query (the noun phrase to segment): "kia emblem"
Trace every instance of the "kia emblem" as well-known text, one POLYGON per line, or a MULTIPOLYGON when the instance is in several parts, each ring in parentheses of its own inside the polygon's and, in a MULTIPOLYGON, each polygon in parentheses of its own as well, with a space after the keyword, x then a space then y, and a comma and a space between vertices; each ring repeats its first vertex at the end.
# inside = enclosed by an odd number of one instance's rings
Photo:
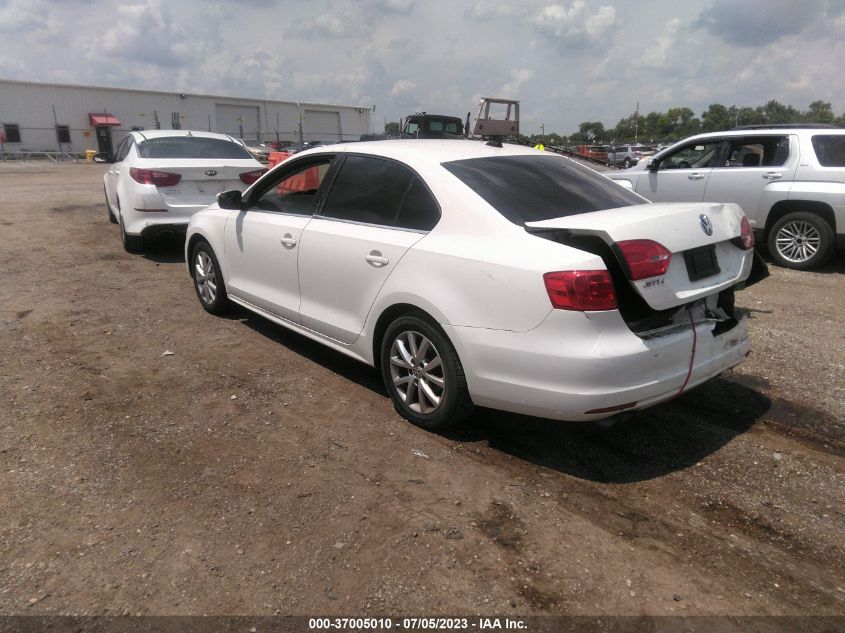
MULTIPOLYGON (((216 170, 210 169, 205 171, 205 174, 210 177, 216 176, 218 172, 216 170)), ((706 216, 701 216, 704 217, 706 216)))
POLYGON ((711 221, 707 215, 701 214, 699 217, 699 222, 702 229, 704 233, 708 236, 713 236, 713 226, 711 221))

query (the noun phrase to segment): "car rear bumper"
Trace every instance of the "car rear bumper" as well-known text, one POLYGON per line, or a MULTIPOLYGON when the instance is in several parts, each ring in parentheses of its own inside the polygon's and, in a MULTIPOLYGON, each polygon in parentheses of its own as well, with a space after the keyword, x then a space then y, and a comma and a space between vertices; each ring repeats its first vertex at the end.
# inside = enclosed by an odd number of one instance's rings
POLYGON ((141 208, 137 207, 123 210, 126 232, 133 235, 152 235, 157 232, 172 231, 177 227, 184 233, 192 215, 209 206, 205 204, 193 205, 168 205, 159 198, 157 206, 149 205, 141 208))
POLYGON ((476 405, 559 420, 598 420, 622 411, 638 410, 666 401, 740 363, 750 352, 746 319, 742 316, 733 328, 717 336, 712 334, 713 322, 696 325, 695 354, 690 372, 693 338, 691 326, 647 340, 632 334, 617 311, 584 313, 555 310, 536 328, 527 332, 513 332, 443 325, 445 330, 455 344, 464 367, 470 394, 476 405), (613 408, 630 405, 624 409, 613 408))
POLYGON ((147 225, 141 232, 142 237, 146 239, 155 239, 168 236, 180 236, 184 238, 186 234, 188 223, 159 223, 147 225))

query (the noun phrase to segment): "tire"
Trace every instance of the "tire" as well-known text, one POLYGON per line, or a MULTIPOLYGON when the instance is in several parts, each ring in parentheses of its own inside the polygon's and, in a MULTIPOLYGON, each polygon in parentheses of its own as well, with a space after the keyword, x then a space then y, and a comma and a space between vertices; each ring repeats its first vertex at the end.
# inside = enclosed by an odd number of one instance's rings
POLYGON ((382 375, 385 386, 393 401, 396 410, 400 415, 414 424, 428 430, 440 430, 459 423, 471 413, 473 406, 467 387, 463 369, 454 347, 442 331, 429 321, 414 315, 407 315, 398 318, 389 325, 381 342, 380 358, 382 375))
POLYGON ((110 222, 114 224, 118 224, 118 221, 113 212, 110 206, 107 195, 106 189, 104 184, 104 193, 106 208, 108 214, 108 218, 110 222))
POLYGON ((784 267, 800 270, 808 270, 820 265, 833 255, 834 250, 833 245, 834 241, 833 230, 825 220, 816 214, 808 212, 794 212, 786 215, 778 220, 772 227, 768 235, 767 244, 770 255, 775 263, 784 267))
POLYGON ((624 168, 630 168, 633 164, 633 162, 630 157, 626 157, 623 163, 624 168))
POLYGON ((129 253, 138 253, 143 251, 144 247, 144 241, 143 236, 138 236, 127 234, 125 230, 122 214, 119 219, 119 223, 121 234, 121 238, 124 249, 129 253))
POLYGON ((191 275, 195 291, 202 306, 209 313, 215 315, 222 315, 230 310, 231 304, 228 299, 220 266, 215 254, 208 243, 200 240, 191 251, 191 275))

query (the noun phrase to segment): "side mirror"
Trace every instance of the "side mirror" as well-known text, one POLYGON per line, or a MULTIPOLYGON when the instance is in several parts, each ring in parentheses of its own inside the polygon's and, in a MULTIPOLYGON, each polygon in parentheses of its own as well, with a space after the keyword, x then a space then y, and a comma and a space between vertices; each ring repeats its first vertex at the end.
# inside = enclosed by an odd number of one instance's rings
POLYGON ((96 163, 114 163, 113 159, 107 152, 101 152, 103 153, 98 153, 94 155, 93 160, 96 163))
POLYGON ((216 199, 218 204, 221 209, 232 210, 242 210, 243 206, 242 192, 238 190, 229 190, 217 194, 216 199))
POLYGON ((650 158, 646 164, 646 170, 652 172, 657 172, 659 167, 659 161, 654 160, 650 158))

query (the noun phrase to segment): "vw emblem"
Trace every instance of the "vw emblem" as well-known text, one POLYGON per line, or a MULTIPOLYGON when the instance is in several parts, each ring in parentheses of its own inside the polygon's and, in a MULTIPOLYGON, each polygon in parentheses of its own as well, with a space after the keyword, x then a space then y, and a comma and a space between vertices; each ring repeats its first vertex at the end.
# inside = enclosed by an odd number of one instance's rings
MULTIPOLYGON (((216 170, 210 169, 205 171, 205 174, 210 177, 216 176, 218 172, 216 170)), ((704 217, 706 216, 701 216, 704 217)))
POLYGON ((699 222, 702 229, 704 233, 708 236, 712 236, 713 232, 713 226, 711 221, 707 215, 701 214, 699 217, 699 222))

